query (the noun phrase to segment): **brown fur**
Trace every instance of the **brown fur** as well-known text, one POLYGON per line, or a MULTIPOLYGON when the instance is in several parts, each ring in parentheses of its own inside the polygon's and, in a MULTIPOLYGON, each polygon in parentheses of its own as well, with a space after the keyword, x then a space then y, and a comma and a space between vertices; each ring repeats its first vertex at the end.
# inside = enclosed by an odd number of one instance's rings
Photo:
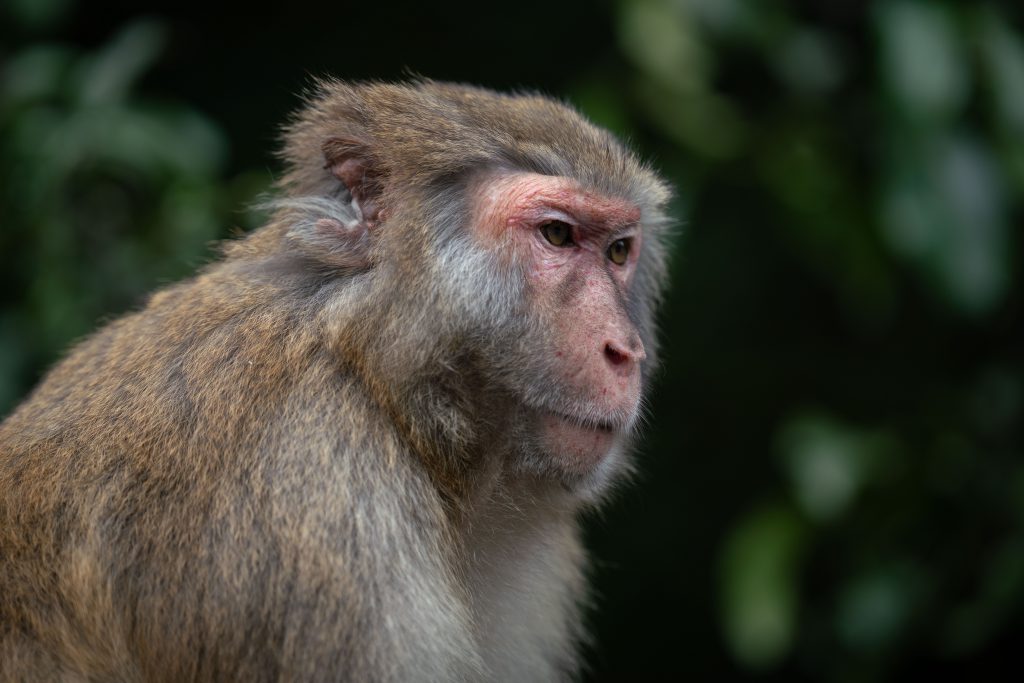
POLYGON ((543 368, 523 373, 544 333, 524 309, 514 272, 493 272, 465 257, 466 183, 484 168, 511 168, 572 177, 590 189, 638 203, 646 235, 639 277, 627 303, 645 344, 653 351, 652 313, 665 272, 660 245, 665 187, 610 136, 562 105, 538 96, 503 96, 479 89, 435 83, 349 85, 325 81, 287 131, 282 199, 268 226, 224 248, 224 258, 190 280, 156 293, 143 309, 111 323, 77 346, 0 427, 0 680, 169 681, 551 679, 575 675, 583 566, 576 516, 581 505, 601 492, 522 470, 515 386, 542 376, 543 368), (330 154, 358 156, 372 182, 355 190, 340 183, 330 154), (381 212, 353 229, 342 209, 360 192, 381 212), (338 203, 338 217, 320 215, 309 198, 338 203))

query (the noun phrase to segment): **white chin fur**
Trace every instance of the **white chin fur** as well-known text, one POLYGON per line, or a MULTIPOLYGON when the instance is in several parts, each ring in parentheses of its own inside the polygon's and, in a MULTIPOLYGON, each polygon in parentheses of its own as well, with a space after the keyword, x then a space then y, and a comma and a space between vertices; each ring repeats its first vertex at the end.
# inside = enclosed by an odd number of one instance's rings
POLYGON ((623 476, 628 472, 627 460, 627 437, 619 434, 614 440, 607 454, 586 474, 573 481, 570 485, 574 493, 584 502, 595 503, 623 476))

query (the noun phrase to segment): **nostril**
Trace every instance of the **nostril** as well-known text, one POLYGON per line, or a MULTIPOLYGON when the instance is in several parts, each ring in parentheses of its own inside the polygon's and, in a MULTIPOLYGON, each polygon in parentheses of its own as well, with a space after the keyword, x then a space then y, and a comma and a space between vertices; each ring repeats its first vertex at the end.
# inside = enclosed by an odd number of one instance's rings
POLYGON ((606 357, 612 365, 617 366, 629 361, 629 355, 609 343, 606 344, 604 352, 606 357))

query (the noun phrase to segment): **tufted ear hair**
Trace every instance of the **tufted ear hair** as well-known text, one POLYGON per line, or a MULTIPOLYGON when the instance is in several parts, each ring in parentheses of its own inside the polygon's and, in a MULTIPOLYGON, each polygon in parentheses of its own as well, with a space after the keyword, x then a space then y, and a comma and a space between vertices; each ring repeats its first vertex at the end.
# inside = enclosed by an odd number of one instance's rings
POLYGON ((359 215, 367 230, 372 230, 380 220, 381 209, 382 175, 379 163, 374 158, 367 143, 352 138, 330 137, 323 142, 322 147, 326 169, 345 186, 351 196, 353 207, 359 215))
POLYGON ((324 161, 323 168, 345 187, 343 192, 340 187, 325 196, 288 198, 279 201, 278 205, 288 209, 296 209, 303 218, 295 223, 289 233, 289 238, 308 256, 330 267, 348 270, 362 270, 371 266, 371 252, 372 234, 382 219, 382 175, 379 164, 371 153, 369 144, 355 138, 341 137, 328 137, 321 145, 324 161))

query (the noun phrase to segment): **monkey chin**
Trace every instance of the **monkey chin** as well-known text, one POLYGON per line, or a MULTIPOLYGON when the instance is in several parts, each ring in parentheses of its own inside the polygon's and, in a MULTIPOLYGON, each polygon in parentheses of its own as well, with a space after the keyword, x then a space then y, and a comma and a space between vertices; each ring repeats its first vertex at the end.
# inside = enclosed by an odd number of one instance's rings
POLYGON ((540 442, 543 450, 558 461, 559 469, 563 470, 570 478, 582 480, 590 479, 602 466, 619 441, 619 433, 611 426, 582 423, 567 417, 552 413, 540 415, 540 442))

